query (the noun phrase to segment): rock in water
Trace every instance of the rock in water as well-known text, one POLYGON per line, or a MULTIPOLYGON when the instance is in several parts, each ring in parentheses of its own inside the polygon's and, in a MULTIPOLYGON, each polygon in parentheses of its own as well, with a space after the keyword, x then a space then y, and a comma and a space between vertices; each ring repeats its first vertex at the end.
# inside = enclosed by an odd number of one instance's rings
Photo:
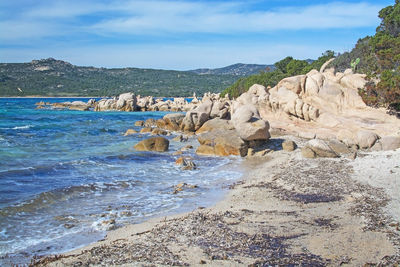
POLYGON ((154 137, 147 139, 143 140, 134 146, 135 149, 139 151, 151 151, 164 152, 168 150, 169 146, 169 140, 163 137, 154 137))
POLYGON ((133 129, 129 129, 125 132, 124 136, 127 136, 137 133, 137 131, 133 129))
POLYGON ((180 125, 185 117, 185 115, 181 113, 171 113, 173 114, 168 114, 163 117, 163 119, 165 122, 165 126, 164 126, 166 130, 175 131, 179 131, 180 127, 180 125))
POLYGON ((134 125, 136 126, 140 126, 140 127, 144 126, 144 121, 140 120, 138 121, 136 121, 134 125))

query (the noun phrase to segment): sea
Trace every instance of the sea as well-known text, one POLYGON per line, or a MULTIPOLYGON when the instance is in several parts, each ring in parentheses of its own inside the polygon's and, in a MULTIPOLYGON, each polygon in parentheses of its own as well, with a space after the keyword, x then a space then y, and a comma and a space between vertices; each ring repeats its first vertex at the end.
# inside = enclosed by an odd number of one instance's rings
POLYGON ((237 163, 240 159, 233 157, 213 157, 197 156, 192 148, 185 154, 192 157, 197 166, 195 170, 182 170, 175 163, 177 157, 172 153, 188 145, 198 146, 196 139, 192 138, 187 142, 179 142, 171 140, 178 132, 167 137, 170 141, 169 152, 136 152, 133 146, 142 139, 149 138, 148 134, 123 135, 127 129, 141 130, 133 124, 136 120, 157 119, 162 118, 167 112, 106 112, 36 109, 35 103, 42 101, 52 103, 78 100, 85 101, 90 99, 34 98, 0 98, 0 266, 9 266, 29 263, 32 257, 60 253, 81 247, 104 238, 108 230, 130 224, 141 223, 150 218, 190 211, 200 207, 210 206, 222 199, 229 185, 239 179, 242 173, 237 163), (195 188, 187 188, 174 195, 174 186, 180 183, 185 183, 198 186, 195 188))

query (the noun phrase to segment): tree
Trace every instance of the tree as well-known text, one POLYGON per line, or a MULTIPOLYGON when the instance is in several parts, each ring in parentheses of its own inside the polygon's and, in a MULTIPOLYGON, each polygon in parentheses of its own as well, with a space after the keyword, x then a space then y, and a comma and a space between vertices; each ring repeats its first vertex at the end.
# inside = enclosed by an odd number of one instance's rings
POLYGON ((279 61, 274 64, 276 68, 282 72, 282 73, 286 73, 287 71, 287 66, 293 59, 293 57, 289 56, 279 61))

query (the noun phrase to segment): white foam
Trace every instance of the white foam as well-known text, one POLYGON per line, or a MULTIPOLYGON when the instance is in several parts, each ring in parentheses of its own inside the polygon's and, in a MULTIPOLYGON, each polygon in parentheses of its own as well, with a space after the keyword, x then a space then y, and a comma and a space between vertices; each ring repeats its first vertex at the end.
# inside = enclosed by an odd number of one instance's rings
POLYGON ((13 130, 28 129, 34 126, 32 125, 25 125, 23 126, 17 126, 10 128, 0 128, 0 129, 7 130, 11 130, 9 129, 13 130))

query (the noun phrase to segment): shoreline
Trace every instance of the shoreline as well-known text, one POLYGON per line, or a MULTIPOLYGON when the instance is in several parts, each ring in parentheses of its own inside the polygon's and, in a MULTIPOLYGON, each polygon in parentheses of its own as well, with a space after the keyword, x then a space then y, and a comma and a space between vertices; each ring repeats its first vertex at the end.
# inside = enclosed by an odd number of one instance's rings
POLYGON ((36 98, 50 98, 59 99, 57 98, 66 99, 70 98, 72 99, 76 98, 80 99, 89 98, 106 98, 104 97, 97 97, 93 96, 83 97, 70 97, 72 96, 65 97, 43 96, 14 96, 10 97, 0 97, 0 99, 5 99, 16 98, 20 99, 21 98, 25 98, 29 99, 36 98))
MULTIPOLYGON (((106 238, 85 247, 60 255, 45 257, 36 262, 36 266, 49 266, 72 265, 80 261, 83 265, 99 265, 103 264, 122 265, 129 264, 184 265, 239 266, 271 264, 299 264, 322 266, 331 265, 359 266, 366 263, 389 264, 400 262, 400 237, 399 230, 400 210, 399 187, 393 189, 393 184, 400 184, 400 150, 385 152, 362 153, 354 161, 347 159, 303 159, 299 148, 292 153, 277 149, 265 158, 251 158, 240 163, 246 168, 241 180, 234 184, 222 200, 208 208, 199 208, 186 213, 151 219, 143 223, 127 226, 107 233, 106 238), (374 167, 372 163, 381 159, 384 165, 374 167), (365 165, 368 169, 368 178, 362 171, 365 165), (385 178, 387 182, 383 184, 378 183, 385 178), (387 170, 383 174, 379 167, 387 170), (380 177, 377 183, 375 177, 380 177)), ((301 143, 300 138, 294 141, 301 143)), ((286 138, 294 140, 294 136, 286 138)))

